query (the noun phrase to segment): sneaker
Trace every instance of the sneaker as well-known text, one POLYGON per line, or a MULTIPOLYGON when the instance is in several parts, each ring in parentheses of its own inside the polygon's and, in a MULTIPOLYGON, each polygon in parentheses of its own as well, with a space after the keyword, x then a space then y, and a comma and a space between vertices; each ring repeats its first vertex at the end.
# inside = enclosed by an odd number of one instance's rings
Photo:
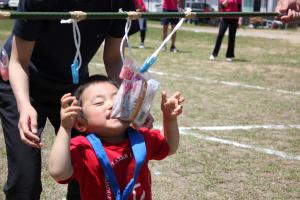
POLYGON ((178 51, 175 46, 171 46, 170 51, 174 53, 178 53, 178 51))
POLYGON ((231 58, 226 58, 227 63, 228 62, 232 62, 234 60, 231 58))
POLYGON ((214 55, 210 55, 209 60, 216 60, 216 57, 214 55))
POLYGON ((139 47, 140 49, 144 49, 145 47, 143 42, 141 42, 139 47))
POLYGON ((162 51, 166 52, 165 51, 167 50, 167 46, 165 44, 162 49, 162 51))

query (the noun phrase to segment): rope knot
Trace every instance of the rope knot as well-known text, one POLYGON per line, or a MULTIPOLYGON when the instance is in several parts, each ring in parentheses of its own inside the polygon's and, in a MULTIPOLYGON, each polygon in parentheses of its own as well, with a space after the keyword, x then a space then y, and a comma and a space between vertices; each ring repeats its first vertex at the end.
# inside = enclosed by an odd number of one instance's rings
POLYGON ((78 21, 85 20, 87 17, 87 13, 86 13, 82 11, 73 11, 69 12, 71 16, 71 19, 78 21))
POLYGON ((188 10, 184 12, 185 14, 185 18, 188 19, 192 19, 196 18, 196 13, 194 12, 190 12, 192 11, 188 10))
POLYGON ((0 11, 0 19, 10 19, 11 13, 7 11, 0 11))
POLYGON ((140 18, 141 18, 142 14, 141 12, 129 11, 130 12, 126 12, 129 20, 136 20, 140 18))

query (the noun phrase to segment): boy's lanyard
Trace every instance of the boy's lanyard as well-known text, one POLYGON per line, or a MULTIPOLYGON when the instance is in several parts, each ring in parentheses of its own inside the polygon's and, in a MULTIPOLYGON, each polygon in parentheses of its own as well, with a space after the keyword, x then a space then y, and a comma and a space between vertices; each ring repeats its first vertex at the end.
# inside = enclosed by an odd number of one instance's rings
POLYGON ((110 184, 116 200, 127 200, 132 190, 137 179, 142 166, 146 157, 146 148, 143 135, 137 133, 137 132, 130 128, 128 128, 128 133, 135 161, 134 177, 132 178, 125 188, 122 195, 113 170, 111 166, 110 162, 107 156, 100 139, 97 137, 92 133, 87 136, 88 141, 90 142, 93 148, 102 167, 106 178, 110 184))

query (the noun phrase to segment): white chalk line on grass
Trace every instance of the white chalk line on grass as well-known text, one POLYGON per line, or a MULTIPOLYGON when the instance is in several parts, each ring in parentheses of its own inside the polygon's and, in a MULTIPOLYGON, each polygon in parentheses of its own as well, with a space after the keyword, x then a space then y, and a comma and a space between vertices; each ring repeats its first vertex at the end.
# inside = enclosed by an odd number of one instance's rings
MULTIPOLYGON (((200 77, 192 76, 185 76, 183 77, 185 78, 205 82, 209 84, 222 84, 228 86, 246 88, 255 89, 259 90, 274 91, 278 93, 295 95, 300 96, 300 92, 296 92, 278 89, 275 89, 264 87, 252 85, 244 84, 236 82, 232 82, 216 80, 212 80, 200 77)), ((170 74, 163 72, 156 71, 150 70, 151 73, 156 74, 162 76, 172 76, 178 78, 182 78, 183 76, 179 75, 174 74, 170 74)), ((104 67, 104 64, 102 63, 89 63, 97 67, 104 67)))
MULTIPOLYGON (((215 137, 206 136, 198 134, 191 132, 192 130, 213 131, 218 131, 239 130, 264 129, 277 129, 281 130, 286 129, 300 129, 300 125, 249 125, 245 126, 230 126, 198 127, 179 127, 180 133, 182 135, 190 135, 199 139, 211 142, 219 143, 234 146, 240 148, 248 149, 252 149, 258 152, 276 156, 279 157, 291 160, 300 160, 300 155, 295 155, 289 154, 284 152, 271 149, 268 148, 256 147, 252 145, 245 144, 234 141, 219 138, 215 137)), ((162 125, 157 125, 159 126, 155 126, 155 128, 161 129, 162 125)))
POLYGON ((187 131, 190 130, 185 127, 180 127, 180 133, 183 135, 190 135, 199 139, 211 142, 214 142, 229 145, 245 149, 252 149, 258 152, 267 154, 272 155, 290 160, 300 160, 300 156, 296 155, 289 154, 282 151, 279 151, 271 149, 259 147, 256 147, 251 145, 240 143, 235 141, 227 140, 215 137, 205 136, 198 134, 190 132, 187 131))
MULTIPOLYGON (((232 82, 216 80, 212 80, 200 77, 192 76, 184 76, 185 77, 183 78, 191 79, 208 83, 209 84, 222 84, 228 86, 237 87, 248 88, 253 89, 270 91, 274 91, 278 93, 288 94, 295 95, 299 95, 300 97, 300 92, 296 92, 284 90, 278 89, 267 88, 265 87, 252 85, 244 84, 236 82, 232 82)), ((179 75, 171 74, 167 74, 167 73, 150 70, 151 73, 156 74, 162 76, 172 76, 178 78, 182 78, 183 76, 179 75)))
POLYGON ((180 130, 184 131, 189 130, 194 130, 211 131, 226 131, 238 130, 242 130, 261 129, 274 129, 278 130, 289 129, 293 128, 296 129, 300 129, 300 125, 247 125, 243 126, 217 126, 199 127, 180 127, 180 130))
POLYGON ((214 137, 205 136, 197 134, 190 132, 185 131, 180 133, 183 135, 190 135, 199 139, 206 140, 206 141, 219 143, 233 146, 246 149, 252 149, 258 152, 276 156, 279 157, 291 160, 299 160, 300 162, 300 155, 297 156, 280 151, 275 150, 266 148, 257 147, 250 145, 245 144, 233 141, 222 139, 214 137))

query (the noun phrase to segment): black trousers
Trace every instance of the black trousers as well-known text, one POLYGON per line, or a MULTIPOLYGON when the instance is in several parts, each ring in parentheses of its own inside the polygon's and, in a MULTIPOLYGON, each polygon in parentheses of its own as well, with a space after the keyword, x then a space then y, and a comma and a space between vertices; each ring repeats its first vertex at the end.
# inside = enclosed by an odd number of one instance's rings
MULTIPOLYGON (((22 143, 18 128, 19 115, 15 98, 9 84, 3 83, 0 79, 0 115, 6 146, 8 166, 8 175, 6 183, 3 190, 6 195, 6 200, 39 200, 42 191, 41 174, 41 153, 40 149, 34 148, 22 143)), ((57 133, 60 123, 60 98, 51 98, 48 94, 49 102, 41 102, 36 99, 32 98, 31 102, 38 114, 38 131, 40 135, 44 128, 47 117, 55 129, 55 133, 57 133)), ((80 194, 78 184, 70 184, 68 188, 68 199, 76 200, 80 198, 80 194)))
POLYGON ((236 32, 238 25, 238 19, 226 19, 222 18, 220 22, 219 28, 219 32, 216 41, 215 46, 212 53, 213 56, 217 57, 219 52, 222 41, 225 33, 228 27, 229 27, 229 32, 228 45, 226 55, 227 58, 233 58, 235 57, 234 52, 235 44, 236 32))

